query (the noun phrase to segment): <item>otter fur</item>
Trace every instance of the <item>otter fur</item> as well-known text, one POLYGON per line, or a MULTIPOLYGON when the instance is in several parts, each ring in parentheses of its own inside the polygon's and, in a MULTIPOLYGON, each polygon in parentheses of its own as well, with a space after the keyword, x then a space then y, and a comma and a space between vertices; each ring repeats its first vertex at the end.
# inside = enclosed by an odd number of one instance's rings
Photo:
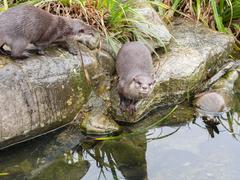
MULTIPOLYGON (((3 46, 6 45, 11 48, 11 56, 15 58, 24 58, 28 57, 22 54, 26 48, 30 43, 36 46, 39 54, 44 54, 43 50, 47 47, 52 43, 59 40, 64 40, 68 37, 76 35, 79 33, 90 32, 92 31, 90 26, 81 21, 81 20, 58 16, 49 13, 41 9, 35 7, 31 5, 21 5, 11 8, 4 12, 0 14, 0 45, 1 49, 0 52, 4 52, 3 46)), ((74 49, 69 49, 70 53, 75 54, 78 52, 74 49)))
POLYGON ((155 81, 153 77, 153 64, 150 50, 141 42, 136 41, 134 42, 129 42, 124 44, 119 51, 117 57, 116 64, 116 68, 119 79, 118 86, 118 91, 120 98, 120 107, 124 112, 128 108, 129 112, 133 113, 135 110, 135 105, 137 101, 148 96, 152 90, 154 85, 155 81))
POLYGON ((196 107, 200 108, 202 110, 209 112, 223 112, 227 107, 226 108, 226 103, 223 97, 223 96, 216 92, 204 92, 206 93, 202 93, 196 96, 196 99, 194 103, 196 107))

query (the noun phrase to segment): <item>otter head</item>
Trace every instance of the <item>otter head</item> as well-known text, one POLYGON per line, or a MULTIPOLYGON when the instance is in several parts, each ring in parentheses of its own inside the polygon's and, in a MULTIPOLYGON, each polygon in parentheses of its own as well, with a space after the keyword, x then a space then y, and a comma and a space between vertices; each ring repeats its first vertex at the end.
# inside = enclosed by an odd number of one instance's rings
POLYGON ((134 77, 133 78, 129 88, 130 93, 132 93, 132 96, 137 99, 138 98, 144 98, 148 96, 151 92, 155 83, 155 81, 152 76, 146 75, 138 75, 134 77))
POLYGON ((94 34, 93 28, 89 25, 78 19, 74 19, 68 18, 67 22, 68 24, 68 30, 67 35, 72 35, 83 34, 87 34, 93 36, 94 34))

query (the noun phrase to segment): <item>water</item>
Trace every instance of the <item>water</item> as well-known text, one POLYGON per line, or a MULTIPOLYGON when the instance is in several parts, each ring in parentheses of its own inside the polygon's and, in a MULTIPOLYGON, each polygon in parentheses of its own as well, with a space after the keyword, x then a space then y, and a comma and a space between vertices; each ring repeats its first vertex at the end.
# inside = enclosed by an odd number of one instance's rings
POLYGON ((240 101, 240 96, 236 94, 232 109, 230 112, 223 114, 218 119, 221 123, 217 125, 218 132, 215 125, 207 129, 205 124, 201 118, 194 116, 194 111, 191 107, 181 106, 168 118, 168 124, 157 125, 144 132, 136 133, 161 119, 163 114, 167 114, 170 110, 163 110, 156 112, 147 119, 142 122, 130 127, 125 127, 126 131, 135 133, 126 135, 119 139, 102 141, 97 141, 83 135, 75 128, 66 128, 23 144, 18 145, 0 152, 0 179, 23 179, 70 180, 81 179, 85 180, 106 179, 122 179, 139 180, 143 179, 158 180, 162 179, 167 180, 191 179, 198 180, 210 179, 213 180, 239 180, 239 176, 240 168, 239 164, 240 160, 239 123, 240 101))

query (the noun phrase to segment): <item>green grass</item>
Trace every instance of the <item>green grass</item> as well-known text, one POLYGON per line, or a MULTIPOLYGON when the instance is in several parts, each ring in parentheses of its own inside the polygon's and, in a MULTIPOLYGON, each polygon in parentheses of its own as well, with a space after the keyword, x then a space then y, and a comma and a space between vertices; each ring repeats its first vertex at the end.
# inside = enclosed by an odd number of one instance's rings
POLYGON ((159 4, 158 6, 166 9, 165 17, 167 21, 172 20, 173 16, 183 16, 189 18, 193 20, 200 21, 211 28, 215 29, 221 32, 230 33, 234 34, 236 38, 236 44, 240 45, 240 27, 239 29, 240 23, 240 0, 164 0, 166 6, 164 7, 162 3, 156 2, 156 0, 152 0, 153 4, 159 4))
MULTIPOLYGON (((29 0, 31 1, 23 0, 17 0, 16 4, 23 3, 30 3, 42 7, 51 2, 60 3, 64 6, 70 7, 79 6, 84 13, 87 21, 91 18, 97 21, 98 27, 104 34, 109 44, 111 44, 115 52, 118 50, 118 44, 126 41, 137 40, 141 40, 146 42, 146 37, 152 39, 156 40, 159 44, 163 44, 159 38, 154 35, 152 30, 147 28, 144 30, 137 29, 134 24, 139 24, 139 23, 151 25, 151 22, 146 21, 136 10, 134 0, 129 0, 124 3, 120 0, 29 0), (97 13, 99 17, 91 17, 95 14, 89 14, 89 7, 94 9, 97 13)), ((239 38, 240 6, 240 0, 174 0, 164 0, 163 2, 159 0, 146 0, 146 2, 158 7, 161 11, 165 12, 164 16, 167 21, 171 21, 174 15, 179 15, 200 21, 212 28, 222 32, 230 32, 236 35, 236 39, 239 38)), ((4 0, 4 4, 0 10, 4 10, 15 5, 15 4, 8 4, 8 0, 4 0)))

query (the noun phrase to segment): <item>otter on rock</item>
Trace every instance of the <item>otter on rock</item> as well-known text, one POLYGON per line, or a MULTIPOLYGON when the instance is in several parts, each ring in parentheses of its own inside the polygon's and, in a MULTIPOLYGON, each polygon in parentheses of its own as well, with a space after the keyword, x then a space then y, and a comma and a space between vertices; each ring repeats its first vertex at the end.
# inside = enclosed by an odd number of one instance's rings
MULTIPOLYGON (((11 8, 4 12, 0 14, 0 52, 7 54, 3 47, 4 45, 8 45, 11 49, 11 56, 15 58, 25 58, 29 56, 22 54, 26 48, 30 43, 36 46, 39 54, 44 54, 43 50, 55 41, 62 40, 66 41, 67 37, 73 36, 79 33, 89 32, 92 33, 92 28, 88 25, 81 21, 81 20, 58 16, 49 13, 41 9, 35 7, 31 5, 21 5, 11 8)), ((67 47, 70 53, 77 54, 77 50, 72 47, 67 47)))
POLYGON ((129 42, 124 44, 119 51, 116 59, 116 68, 119 79, 118 86, 118 91, 120 98, 120 107, 123 112, 128 108, 128 110, 132 115, 135 110, 135 105, 137 101, 148 96, 151 92, 153 88, 155 81, 153 78, 153 64, 152 60, 151 53, 147 47, 141 42, 135 41, 137 42, 129 42))

